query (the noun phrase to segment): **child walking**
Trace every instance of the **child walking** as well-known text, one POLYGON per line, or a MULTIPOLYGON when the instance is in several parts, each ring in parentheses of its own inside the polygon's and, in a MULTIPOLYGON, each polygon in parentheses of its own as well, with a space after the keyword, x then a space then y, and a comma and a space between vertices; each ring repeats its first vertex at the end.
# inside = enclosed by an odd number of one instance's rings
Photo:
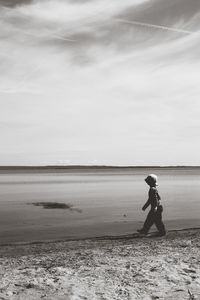
POLYGON ((163 208, 161 204, 161 199, 158 193, 158 191, 156 187, 157 185, 157 176, 153 174, 149 174, 145 180, 145 181, 149 186, 150 187, 149 192, 149 196, 147 201, 143 207, 142 208, 143 212, 151 204, 151 208, 144 223, 143 228, 137 231, 142 234, 147 234, 153 224, 155 224, 159 232, 159 236, 164 236, 166 233, 165 227, 162 220, 162 216, 163 208))

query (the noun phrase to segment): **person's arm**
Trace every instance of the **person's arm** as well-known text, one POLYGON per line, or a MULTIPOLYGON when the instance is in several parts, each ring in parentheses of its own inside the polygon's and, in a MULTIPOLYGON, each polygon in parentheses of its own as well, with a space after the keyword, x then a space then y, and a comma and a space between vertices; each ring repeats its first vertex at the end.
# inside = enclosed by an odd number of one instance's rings
POLYGON ((149 198, 142 208, 143 211, 147 210, 146 209, 150 204, 150 200, 149 198))

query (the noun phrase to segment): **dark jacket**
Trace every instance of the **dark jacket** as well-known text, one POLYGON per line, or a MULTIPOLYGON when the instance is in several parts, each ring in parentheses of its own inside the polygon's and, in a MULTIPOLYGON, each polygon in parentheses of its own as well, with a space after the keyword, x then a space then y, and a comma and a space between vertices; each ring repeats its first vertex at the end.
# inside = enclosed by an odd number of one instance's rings
POLYGON ((151 210, 155 210, 157 208, 161 205, 161 201, 160 201, 161 199, 158 193, 158 191, 156 187, 150 187, 149 192, 149 197, 147 201, 143 207, 142 209, 145 210, 150 204, 151 206, 151 210))

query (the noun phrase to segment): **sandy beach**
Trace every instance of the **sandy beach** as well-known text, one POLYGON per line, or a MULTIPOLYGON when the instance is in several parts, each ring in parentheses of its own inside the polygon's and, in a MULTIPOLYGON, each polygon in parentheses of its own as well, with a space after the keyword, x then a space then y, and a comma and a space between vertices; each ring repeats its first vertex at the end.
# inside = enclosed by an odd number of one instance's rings
POLYGON ((1 262, 0 272, 1 276, 0 291, 0 299, 24 299, 73 300, 86 299, 90 300, 121 299, 188 299, 200 299, 200 269, 199 265, 200 259, 200 229, 188 229, 190 230, 172 231, 168 232, 166 237, 139 237, 135 235, 97 239, 92 239, 25 244, 3 245, 0 249, 0 258, 1 262))

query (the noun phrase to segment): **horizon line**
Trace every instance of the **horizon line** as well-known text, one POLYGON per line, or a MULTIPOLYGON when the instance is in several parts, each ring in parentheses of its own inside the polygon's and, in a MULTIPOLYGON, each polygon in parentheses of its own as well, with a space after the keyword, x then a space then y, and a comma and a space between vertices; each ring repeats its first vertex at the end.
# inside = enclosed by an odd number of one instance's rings
POLYGON ((200 165, 0 165, 0 169, 23 168, 32 168, 36 169, 55 168, 61 169, 68 168, 66 169, 75 168, 200 168, 200 165))

